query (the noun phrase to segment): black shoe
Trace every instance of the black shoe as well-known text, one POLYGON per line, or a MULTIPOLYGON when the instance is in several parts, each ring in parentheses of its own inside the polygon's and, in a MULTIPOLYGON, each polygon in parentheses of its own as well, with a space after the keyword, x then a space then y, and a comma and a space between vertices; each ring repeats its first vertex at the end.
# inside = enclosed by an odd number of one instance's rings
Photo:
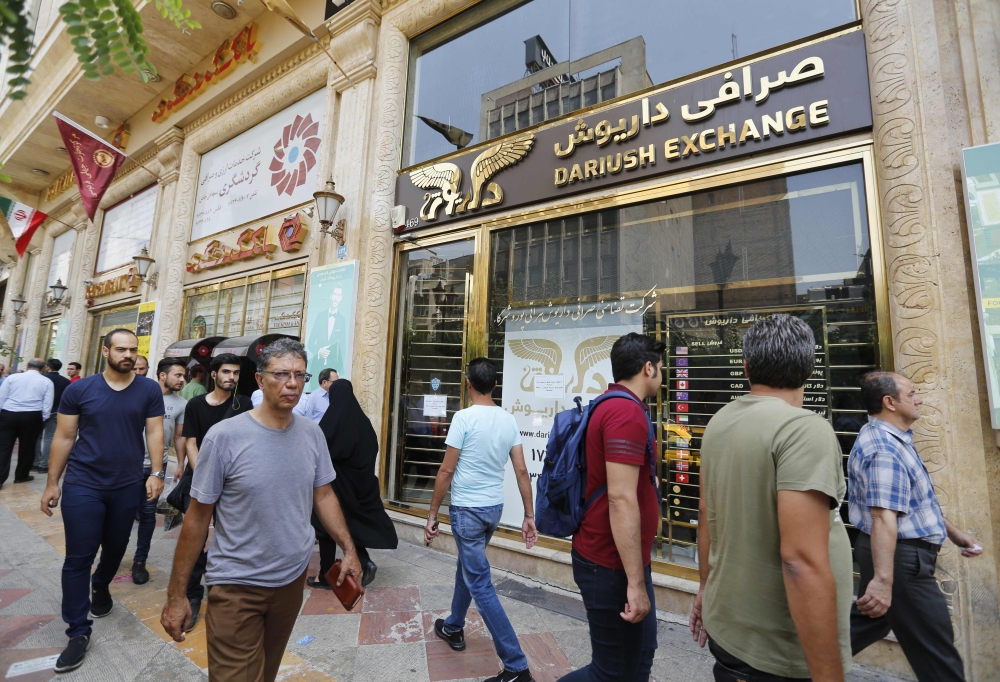
POLYGON ((362 587, 367 587, 375 578, 377 570, 377 565, 373 562, 369 560, 363 568, 362 579, 362 587))
POLYGON ((13 483, 24 483, 29 482, 34 480, 35 478, 36 477, 30 475, 26 477, 19 479, 15 478, 13 483))
POLYGON ((149 580, 149 573, 145 566, 145 562, 134 562, 131 570, 132 580, 134 584, 141 585, 147 583, 149 580))
POLYGON ((321 575, 316 577, 307 577, 307 585, 311 588, 316 589, 320 589, 331 590, 332 588, 321 575))
POLYGON ((528 669, 520 672, 516 672, 505 669, 503 669, 495 676, 485 679, 484 682, 535 682, 528 669))
POLYGON ((58 658, 54 668, 55 673, 62 673, 71 671, 81 666, 84 660, 85 656, 90 644, 90 636, 82 635, 70 639, 67 646, 58 658))
POLYGON ((164 532, 168 532, 174 528, 180 526, 183 522, 184 514, 178 512, 177 514, 170 516, 165 516, 164 521, 164 532))
POLYGON ((102 588, 94 588, 92 592, 92 605, 90 611, 91 618, 101 618, 107 616, 111 611, 113 607, 113 600, 110 594, 109 588, 106 587, 102 588))
POLYGON ((451 649, 458 651, 462 651, 466 649, 466 643, 464 637, 464 629, 458 629, 457 632, 452 632, 446 629, 444 619, 436 619, 434 627, 435 633, 438 637, 447 642, 451 649))
POLYGON ((191 618, 187 628, 186 627, 185 632, 191 632, 195 627, 199 618, 200 610, 202 603, 201 599, 193 600, 190 600, 191 612, 191 618))

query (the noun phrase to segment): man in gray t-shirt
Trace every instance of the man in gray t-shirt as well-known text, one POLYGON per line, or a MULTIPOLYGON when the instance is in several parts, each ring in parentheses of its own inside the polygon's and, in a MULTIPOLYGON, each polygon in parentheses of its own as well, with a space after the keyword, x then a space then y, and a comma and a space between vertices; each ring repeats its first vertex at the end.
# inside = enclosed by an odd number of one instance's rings
MULTIPOLYGON (((163 466, 158 470, 162 473, 166 473, 167 454, 172 441, 176 443, 179 452, 183 451, 184 438, 181 434, 186 400, 180 397, 177 392, 183 387, 186 368, 184 362, 178 358, 168 358, 158 362, 156 378, 162 393, 165 411, 163 421, 163 435, 164 447, 162 455, 163 466)), ((156 525, 156 509, 159 497, 149 500, 144 500, 138 511, 138 519, 137 544, 131 572, 133 583, 138 584, 145 584, 150 577, 145 565, 150 550, 152 538, 156 525)), ((144 476, 148 478, 152 470, 150 454, 144 440, 144 476)), ((142 380, 155 381, 151 377, 142 380)))
POLYGON ((265 398, 257 408, 213 425, 202 442, 191 486, 191 501, 175 554, 167 602, 160 620, 165 629, 176 641, 182 641, 191 610, 186 595, 187 580, 206 540, 210 521, 215 515, 215 532, 208 550, 207 578, 209 607, 206 622, 209 675, 212 680, 274 680, 301 604, 307 569, 315 538, 310 519, 313 509, 328 532, 345 551, 339 585, 348 573, 361 583, 361 567, 336 496, 328 484, 335 478, 324 435, 315 422, 292 413, 307 380, 305 348, 299 342, 286 338, 274 342, 261 351, 256 378, 265 398))

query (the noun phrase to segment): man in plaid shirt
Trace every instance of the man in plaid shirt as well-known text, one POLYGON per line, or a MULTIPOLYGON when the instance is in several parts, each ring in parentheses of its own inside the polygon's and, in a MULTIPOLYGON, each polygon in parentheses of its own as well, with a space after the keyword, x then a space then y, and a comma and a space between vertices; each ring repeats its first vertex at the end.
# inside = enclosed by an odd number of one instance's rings
POLYGON ((862 396, 870 421, 861 429, 848 461, 850 520, 860 531, 855 547, 855 557, 860 569, 859 597, 851 611, 852 653, 856 654, 893 631, 919 682, 964 681, 963 663, 954 644, 954 635, 945 597, 934 577, 937 555, 946 538, 962 549, 963 557, 976 557, 983 551, 974 538, 953 525, 943 515, 929 475, 912 442, 912 426, 920 417, 918 407, 922 402, 908 378, 892 372, 877 371, 866 374, 861 381, 862 396))

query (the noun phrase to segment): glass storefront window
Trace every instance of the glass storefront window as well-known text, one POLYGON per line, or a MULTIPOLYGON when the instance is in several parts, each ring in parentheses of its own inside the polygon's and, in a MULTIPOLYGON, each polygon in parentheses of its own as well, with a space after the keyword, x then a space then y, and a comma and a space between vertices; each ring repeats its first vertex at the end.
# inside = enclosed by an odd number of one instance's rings
POLYGON ((305 290, 305 274, 296 274, 288 276, 276 278, 272 284, 271 301, 268 317, 267 333, 281 333, 299 336, 300 332, 304 290, 305 290))
POLYGON ((106 333, 118 328, 128 329, 134 332, 136 328, 139 305, 129 305, 120 308, 116 308, 95 314, 94 319, 89 359, 91 374, 103 371, 106 365, 101 349, 106 333))
POLYGON ((608 388, 611 343, 630 330, 653 335, 667 343, 662 393, 650 404, 658 431, 663 524, 654 551, 657 558, 695 568, 701 437, 710 417, 725 404, 750 390, 742 371, 741 337, 757 317, 782 312, 798 316, 811 325, 816 336, 816 370, 806 389, 806 406, 830 420, 841 442, 845 460, 865 417, 857 381, 862 373, 880 366, 862 166, 855 164, 738 185, 616 209, 517 227, 492 233, 489 355, 505 369, 501 403, 520 422, 529 469, 539 468, 553 412, 566 408, 578 394, 585 403, 608 388), (539 397, 534 381, 559 376, 563 400, 539 397))
POLYGON ((270 280, 266 279, 262 281, 254 282, 249 285, 244 330, 245 335, 257 333, 264 334, 264 328, 265 312, 270 285, 270 280))
POLYGON ((224 283, 220 293, 219 316, 220 326, 219 335, 230 337, 242 336, 242 327, 244 307, 244 301, 246 290, 245 282, 241 280, 235 283, 224 283))
POLYGON ((219 295, 218 291, 210 291, 205 293, 197 294, 188 297, 186 303, 187 339, 198 339, 215 335, 218 299, 219 295))
POLYGON ((656 0, 620 0, 612 6, 598 0, 488 0, 417 37, 411 43, 402 166, 409 166, 603 102, 857 20, 854 0, 832 0, 822 3, 773 0, 751 3, 729 0, 670 4, 669 9, 656 0))

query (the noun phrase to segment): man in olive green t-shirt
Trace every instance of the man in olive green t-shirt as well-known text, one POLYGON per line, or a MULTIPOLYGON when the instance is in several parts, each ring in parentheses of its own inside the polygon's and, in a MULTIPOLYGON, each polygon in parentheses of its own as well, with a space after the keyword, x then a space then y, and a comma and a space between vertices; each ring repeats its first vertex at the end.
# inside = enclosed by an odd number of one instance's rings
POLYGON ((812 330, 801 319, 782 314, 756 321, 743 340, 744 368, 752 391, 722 408, 708 423, 702 442, 701 495, 699 511, 699 557, 701 584, 690 619, 692 633, 703 647, 707 638, 716 661, 716 680, 736 679, 764 672, 779 679, 811 678, 818 682, 842 682, 851 665, 850 612, 853 585, 851 551, 839 508, 846 491, 839 444, 829 421, 803 407, 805 384, 813 374, 816 346, 812 330))

